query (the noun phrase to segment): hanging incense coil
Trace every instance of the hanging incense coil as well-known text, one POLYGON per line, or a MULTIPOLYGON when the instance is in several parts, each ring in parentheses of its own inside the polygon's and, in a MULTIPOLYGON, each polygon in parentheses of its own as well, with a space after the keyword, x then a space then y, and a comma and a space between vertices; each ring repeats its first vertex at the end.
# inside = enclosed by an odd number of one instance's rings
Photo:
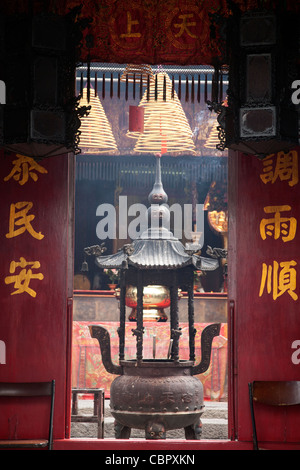
POLYGON ((195 147, 192 139, 191 134, 185 134, 181 128, 181 120, 179 119, 170 118, 169 111, 164 110, 158 115, 152 115, 145 124, 144 133, 140 135, 135 146, 134 151, 138 153, 167 153, 195 152, 195 147))
POLYGON ((135 81, 140 81, 140 79, 142 79, 142 83, 145 88, 147 85, 148 75, 150 80, 154 80, 154 75, 151 66, 149 65, 127 64, 127 65, 124 71, 121 76, 120 80, 124 82, 126 81, 126 76, 129 83, 133 83, 135 81))
POLYGON ((220 144, 220 140, 219 135, 218 125, 217 120, 216 122, 212 128, 206 141, 204 145, 205 148, 213 149, 216 150, 218 145, 220 144))
MULTIPOLYGON (((167 74, 163 72, 156 74, 157 78, 151 82, 151 87, 149 82, 149 86, 146 90, 142 99, 139 104, 139 107, 145 107, 144 116, 144 121, 148 120, 151 112, 153 112, 152 105, 153 101, 164 102, 164 105, 168 100, 173 102, 173 104, 176 109, 176 115, 181 116, 181 123, 182 127, 187 133, 191 133, 191 130, 180 102, 176 94, 173 84, 167 74)), ((126 135, 131 138, 135 138, 136 139, 140 137, 140 132, 132 132, 128 131, 126 135)), ((160 107, 157 107, 158 112, 160 107)), ((175 111, 172 109, 171 113, 175 111)))
POLYGON ((192 131, 177 95, 174 90, 174 98, 172 98, 172 83, 168 75, 164 72, 160 72, 156 74, 156 80, 150 82, 149 93, 149 101, 147 98, 147 90, 145 93, 139 105, 144 107, 144 132, 140 134, 134 149, 134 151, 139 153, 166 152, 174 153, 183 152, 195 152, 195 146, 192 137, 192 131))
POLYGON ((149 91, 149 100, 147 100, 145 93, 139 105, 140 106, 144 106, 145 110, 145 123, 153 112, 158 112, 161 108, 161 107, 170 109, 175 112, 176 116, 180 116, 183 128, 190 132, 192 132, 188 122, 180 101, 174 89, 174 96, 172 99, 172 83, 167 73, 163 72, 157 73, 157 100, 155 100, 155 86, 153 82, 151 83, 149 91), (154 102, 156 101, 159 103, 158 105, 154 102))
POLYGON ((94 96, 94 92, 90 96, 90 102, 87 101, 87 87, 85 87, 83 91, 83 95, 80 101, 80 106, 86 106, 90 105, 91 107, 89 114, 81 118, 80 135, 80 147, 83 153, 109 153, 118 151, 115 139, 113 135, 111 127, 105 113, 102 105, 98 96, 94 96))

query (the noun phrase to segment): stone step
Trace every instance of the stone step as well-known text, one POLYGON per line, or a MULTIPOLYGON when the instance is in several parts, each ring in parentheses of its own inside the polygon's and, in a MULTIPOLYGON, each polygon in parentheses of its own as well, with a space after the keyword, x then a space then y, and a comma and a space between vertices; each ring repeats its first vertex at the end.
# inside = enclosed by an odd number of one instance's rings
MULTIPOLYGON (((201 420, 202 422, 202 439, 227 439, 228 437, 227 402, 205 402, 204 412, 201 420)), ((96 438, 97 426, 95 423, 72 423, 71 430, 71 437, 92 438, 96 438)), ((110 412, 109 400, 105 400, 104 436, 104 438, 114 438, 114 419, 110 412)), ((92 400, 79 400, 78 405, 80 415, 81 414, 92 414, 93 410, 93 404, 92 400)), ((167 439, 185 439, 184 430, 182 429, 167 431, 167 439)), ((145 438, 145 434, 144 430, 132 429, 131 434, 131 438, 145 438)))

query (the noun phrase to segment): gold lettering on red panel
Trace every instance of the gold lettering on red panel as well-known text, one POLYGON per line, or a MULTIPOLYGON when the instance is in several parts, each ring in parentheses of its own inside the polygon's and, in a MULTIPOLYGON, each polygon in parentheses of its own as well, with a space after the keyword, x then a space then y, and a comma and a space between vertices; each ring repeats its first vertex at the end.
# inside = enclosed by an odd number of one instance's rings
MULTIPOLYGON (((273 300, 275 300, 287 292, 294 301, 299 298, 296 292, 297 282, 297 273, 296 269, 297 263, 295 260, 279 262, 274 259, 271 265, 262 264, 259 294, 260 298, 265 292, 272 295, 273 300)), ((276 240, 280 239, 283 243, 295 240, 297 225, 297 218, 288 216, 287 212, 291 211, 292 207, 287 204, 283 205, 265 206, 263 211, 270 216, 262 219, 259 226, 261 239, 266 240, 268 236, 276 240)), ((261 181, 265 184, 269 183, 273 184, 278 181, 286 181, 288 185, 292 188, 299 182, 298 165, 298 153, 295 149, 289 152, 281 152, 269 155, 262 161, 263 169, 260 175, 261 181)))
POLYGON ((287 205, 283 205, 279 206, 268 206, 264 207, 264 212, 267 214, 274 214, 274 216, 269 218, 265 218, 261 220, 260 227, 260 234, 262 239, 265 240, 269 236, 273 237, 276 240, 280 238, 283 242, 287 242, 292 240, 295 238, 297 226, 297 220, 293 217, 283 217, 281 213, 291 210, 291 206, 287 205))
POLYGON ((6 238, 12 238, 20 235, 27 231, 31 234, 30 235, 36 239, 40 240, 44 238, 44 235, 40 232, 37 233, 32 226, 31 223, 35 217, 35 215, 29 213, 33 206, 33 202, 18 202, 14 204, 11 204, 10 208, 9 227, 9 231, 6 235, 6 238))
MULTIPOLYGON (((14 260, 10 262, 9 273, 4 279, 5 285, 13 284, 14 290, 11 295, 21 294, 26 293, 35 298, 37 294, 32 285, 35 281, 44 279, 44 274, 39 272, 41 265, 40 261, 36 260, 32 261, 27 261, 22 255, 17 262, 14 260)), ((44 234, 36 231, 32 224, 36 216, 32 213, 33 207, 33 201, 19 201, 10 205, 9 220, 9 229, 5 236, 8 240, 19 236, 27 232, 36 240, 43 240, 44 234)), ((40 175, 49 173, 46 169, 38 163, 33 158, 18 154, 12 162, 13 167, 9 174, 4 179, 5 183, 11 180, 16 181, 21 187, 30 181, 37 182, 40 175)))
POLYGON ((141 33, 139 32, 134 32, 136 27, 137 28, 138 28, 139 22, 138 20, 134 20, 132 17, 132 13, 129 11, 127 11, 127 32, 120 35, 121 38, 139 38, 141 37, 141 33))
POLYGON ((262 264, 262 271, 260 288, 259 295, 261 297, 266 289, 267 294, 272 294, 273 300, 275 300, 286 292, 289 294, 294 301, 298 299, 298 296, 295 291, 296 287, 296 271, 295 266, 297 265, 296 261, 292 260, 291 261, 281 262, 273 261, 273 264, 269 265, 269 266, 265 263, 262 264))
POLYGON ((38 173, 43 174, 48 173, 46 169, 37 163, 33 158, 24 156, 17 153, 15 161, 13 159, 13 168, 9 175, 4 178, 4 181, 8 181, 12 178, 17 181, 21 185, 26 184, 30 177, 35 183, 38 179, 38 173))
POLYGON ((179 18, 180 23, 174 23, 174 27, 175 29, 179 29, 178 33, 174 35, 176 38, 180 38, 184 33, 188 35, 189 37, 197 39, 197 35, 194 34, 190 28, 192 28, 196 26, 196 21, 192 21, 195 19, 194 14, 195 13, 187 13, 189 14, 184 14, 178 15, 178 20, 179 18))
POLYGON ((138 2, 132 1, 129 8, 124 9, 123 5, 116 6, 115 13, 109 20, 109 26, 112 42, 112 47, 116 47, 121 48, 127 51, 134 51, 139 54, 145 52, 142 50, 145 45, 145 37, 147 37, 147 20, 149 20, 145 11, 138 2))
POLYGON ((200 25, 199 13, 198 8, 190 4, 183 12, 178 8, 174 8, 168 13, 166 17, 165 28, 166 34, 169 41, 175 48, 183 50, 189 50, 195 48, 195 42, 198 38, 197 31, 199 31, 200 25))
POLYGON ((40 268, 40 261, 29 261, 28 263, 24 257, 20 257, 19 262, 13 261, 10 264, 9 272, 12 275, 5 277, 5 284, 14 284, 15 291, 10 294, 12 295, 17 294, 28 293, 31 297, 36 297, 36 291, 32 289, 29 285, 32 280, 40 280, 44 279, 44 275, 41 273, 33 273, 33 270, 40 268))
POLYGON ((288 181, 289 186, 293 187, 297 184, 299 180, 298 167, 298 153, 295 149, 287 153, 281 152, 274 154, 269 155, 262 160, 263 164, 263 171, 260 175, 261 180, 266 184, 269 183, 274 184, 277 180, 284 181, 288 181))

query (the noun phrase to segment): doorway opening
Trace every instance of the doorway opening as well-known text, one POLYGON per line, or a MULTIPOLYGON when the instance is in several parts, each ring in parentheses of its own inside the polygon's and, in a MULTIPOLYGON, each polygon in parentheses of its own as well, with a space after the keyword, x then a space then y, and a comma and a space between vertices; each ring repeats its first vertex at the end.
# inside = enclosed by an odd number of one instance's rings
MULTIPOLYGON (((228 364, 227 277, 228 208, 227 199, 227 152, 215 148, 219 144, 216 114, 208 109, 206 101, 212 94, 213 67, 203 66, 179 68, 175 66, 136 66, 130 70, 126 64, 91 64, 90 95, 88 100, 86 64, 78 68, 76 79, 77 89, 91 109, 81 130, 80 154, 76 156, 74 287, 72 370, 72 389, 104 388, 105 392, 104 438, 114 438, 113 419, 109 411, 110 386, 116 375, 107 373, 102 363, 99 346, 89 333, 88 325, 101 324, 110 332, 113 360, 118 363, 118 333, 119 319, 118 296, 118 273, 106 271, 97 267, 92 257, 86 255, 85 247, 105 244, 106 254, 116 253, 124 244, 129 243, 140 228, 134 210, 139 204, 148 207, 148 197, 155 179, 155 152, 161 152, 161 173, 163 186, 168 196, 168 206, 180 207, 183 216, 186 208, 191 207, 191 226, 184 225, 184 215, 179 224, 174 215, 171 221, 171 230, 175 231, 184 245, 195 242, 201 244, 201 256, 218 257, 219 267, 213 272, 196 272, 194 282, 194 299, 196 338, 196 359, 201 356, 199 334, 208 323, 221 323, 220 335, 214 339, 209 369, 199 379, 203 383, 205 408, 202 439, 227 439, 228 364), (165 106, 161 114, 151 114, 145 107, 152 100, 147 91, 151 80, 155 100, 168 98, 168 89, 172 95, 169 108, 165 106), (202 222, 197 224, 197 207, 202 209, 202 222), (116 218, 107 218, 111 207, 116 218), (140 108, 144 108, 141 122, 140 108), (110 287, 114 280, 116 287, 110 287), (164 118, 169 122, 165 127, 164 118)), ((158 323, 154 317, 144 324, 144 357, 153 358, 154 337, 156 358, 166 357, 169 341, 169 312, 167 307, 165 311, 166 320, 158 323)), ((180 357, 185 359, 187 338, 186 333, 188 299, 183 284, 179 306, 179 320, 183 333, 180 340, 180 357)), ((126 307, 126 343, 125 352, 128 358, 135 357, 135 340, 132 336, 132 308, 126 307)), ((71 437, 97 437, 96 424, 72 423, 71 437)), ((80 412, 89 414, 93 407, 90 394, 81 393, 79 401, 80 412)), ((167 432, 167 438, 184 439, 183 429, 167 432)), ((132 430, 131 438, 144 437, 144 431, 132 430)), ((227 76, 225 70, 222 79, 222 86, 227 89, 227 76)), ((226 99, 223 89, 221 95, 226 99)))

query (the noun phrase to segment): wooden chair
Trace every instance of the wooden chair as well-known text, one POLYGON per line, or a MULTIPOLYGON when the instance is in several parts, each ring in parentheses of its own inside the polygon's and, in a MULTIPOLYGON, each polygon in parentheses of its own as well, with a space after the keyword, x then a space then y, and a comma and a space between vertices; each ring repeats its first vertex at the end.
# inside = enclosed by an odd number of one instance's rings
POLYGON ((0 382, 0 397, 8 397, 14 399, 20 397, 34 397, 47 396, 50 398, 49 409, 49 418, 48 439, 43 438, 39 439, 20 439, 0 440, 0 449, 33 448, 41 448, 48 447, 48 450, 52 450, 53 444, 53 423, 54 409, 55 387, 55 381, 53 380, 50 382, 16 383, 0 382))
POLYGON ((274 406, 285 406, 300 405, 300 381, 254 381, 248 384, 249 388, 249 395, 252 424, 253 438, 253 446, 254 450, 259 450, 258 444, 254 406, 254 402, 274 406))

